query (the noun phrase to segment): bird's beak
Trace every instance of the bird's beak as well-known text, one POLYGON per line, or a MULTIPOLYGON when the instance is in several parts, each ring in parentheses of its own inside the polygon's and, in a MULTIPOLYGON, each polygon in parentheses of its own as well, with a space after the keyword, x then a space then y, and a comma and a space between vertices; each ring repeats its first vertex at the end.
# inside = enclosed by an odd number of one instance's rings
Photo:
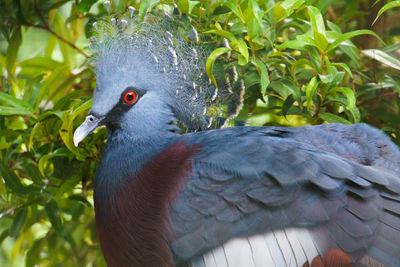
POLYGON ((103 121, 103 117, 97 117, 93 115, 88 115, 83 123, 75 130, 73 138, 74 145, 77 146, 81 141, 98 127, 102 125, 103 121))

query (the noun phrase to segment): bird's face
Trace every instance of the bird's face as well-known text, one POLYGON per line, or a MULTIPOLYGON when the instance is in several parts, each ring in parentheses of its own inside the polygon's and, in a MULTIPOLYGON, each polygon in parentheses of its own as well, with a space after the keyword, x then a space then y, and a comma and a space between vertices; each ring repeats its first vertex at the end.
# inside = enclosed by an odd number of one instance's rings
MULTIPOLYGON (((115 90, 106 90, 96 89, 93 98, 93 105, 88 115, 85 120, 76 130, 74 134, 74 144, 77 146, 82 140, 99 126, 106 125, 109 130, 113 131, 127 125, 124 125, 129 122, 129 117, 135 117, 135 112, 137 117, 140 112, 141 108, 139 103, 146 94, 147 90, 133 86, 127 86, 122 88, 119 93, 115 93, 115 90), (114 92, 114 94, 109 94, 109 91, 114 92)), ((146 103, 146 100, 142 101, 146 103)))

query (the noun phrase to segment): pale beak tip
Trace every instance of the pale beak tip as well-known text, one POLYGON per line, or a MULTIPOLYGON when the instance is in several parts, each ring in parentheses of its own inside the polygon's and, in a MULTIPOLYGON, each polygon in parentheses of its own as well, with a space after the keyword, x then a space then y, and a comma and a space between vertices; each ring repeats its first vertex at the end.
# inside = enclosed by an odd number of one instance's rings
POLYGON ((78 146, 80 142, 81 141, 77 140, 74 138, 73 142, 75 147, 79 147, 78 146))
POLYGON ((88 115, 85 120, 75 131, 73 137, 73 142, 75 146, 76 148, 82 140, 94 130, 101 125, 101 122, 103 117, 96 117, 92 115, 88 115))
POLYGON ((75 147, 78 147, 79 143, 83 140, 82 139, 79 135, 77 130, 74 134, 73 138, 73 142, 75 147))

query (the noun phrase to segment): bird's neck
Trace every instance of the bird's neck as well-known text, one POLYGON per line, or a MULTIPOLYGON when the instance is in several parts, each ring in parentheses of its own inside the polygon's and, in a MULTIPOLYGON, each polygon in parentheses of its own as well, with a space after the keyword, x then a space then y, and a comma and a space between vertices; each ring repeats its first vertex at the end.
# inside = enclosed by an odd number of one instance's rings
POLYGON ((189 159, 197 152, 198 148, 182 142, 177 142, 167 147, 150 159, 135 172, 130 174, 121 182, 120 186, 107 196, 102 195, 101 188, 97 182, 94 196, 96 216, 96 223, 104 256, 109 266, 173 266, 173 261, 166 237, 169 206, 178 195, 180 186, 191 171, 191 163, 189 159))
POLYGON ((140 171, 144 165, 159 154, 166 148, 171 145, 179 139, 177 135, 168 137, 158 136, 153 136, 145 138, 136 137, 119 133, 117 136, 109 137, 101 160, 96 173, 95 184, 95 191, 98 196, 101 196, 101 199, 107 199, 110 195, 114 194, 117 189, 128 180, 133 178, 131 177, 140 171))
POLYGON ((144 110, 142 116, 138 116, 132 119, 124 118, 120 127, 113 129, 107 125, 108 135, 107 144, 97 171, 95 186, 99 194, 101 193, 105 198, 115 191, 127 179, 137 172, 151 159, 160 153, 166 148, 178 140, 180 135, 176 134, 178 127, 174 124, 175 118, 170 110, 166 108, 161 110, 151 112, 148 110, 144 110))

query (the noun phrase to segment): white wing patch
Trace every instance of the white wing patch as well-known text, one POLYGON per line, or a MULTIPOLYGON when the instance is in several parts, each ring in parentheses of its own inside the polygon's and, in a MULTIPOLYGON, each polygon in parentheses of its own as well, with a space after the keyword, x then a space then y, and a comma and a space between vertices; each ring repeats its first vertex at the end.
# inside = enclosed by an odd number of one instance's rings
POLYGON ((248 238, 242 238, 240 239, 234 239, 224 244, 223 246, 228 262, 228 266, 231 267, 254 266, 255 266, 253 259, 252 251, 250 245, 248 238))
POLYGON ((289 229, 273 231, 267 234, 261 234, 245 238, 235 238, 220 246, 197 258, 197 260, 190 265, 193 267, 270 267, 274 267, 293 267, 301 266, 306 262, 311 263, 312 259, 318 255, 317 249, 308 230, 296 228, 289 228, 289 229))
POLYGON ((249 238, 249 242, 251 246, 253 255, 252 254, 255 266, 274 266, 275 264, 273 260, 272 261, 272 256, 269 249, 266 241, 264 236, 262 235, 257 235, 249 238))

